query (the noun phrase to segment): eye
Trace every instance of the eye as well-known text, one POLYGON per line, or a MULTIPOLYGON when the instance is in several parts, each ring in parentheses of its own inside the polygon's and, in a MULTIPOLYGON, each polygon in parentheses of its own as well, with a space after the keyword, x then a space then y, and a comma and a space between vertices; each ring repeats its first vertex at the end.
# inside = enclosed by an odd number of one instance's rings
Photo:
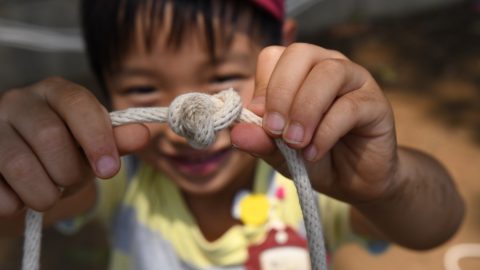
POLYGON ((150 94, 154 92, 155 92, 156 88, 152 86, 136 86, 132 87, 128 87, 123 93, 126 95, 135 95, 150 94))
POLYGON ((231 83, 235 81, 243 79, 245 76, 238 74, 234 74, 230 75, 221 75, 213 77, 214 78, 210 81, 215 84, 231 83))

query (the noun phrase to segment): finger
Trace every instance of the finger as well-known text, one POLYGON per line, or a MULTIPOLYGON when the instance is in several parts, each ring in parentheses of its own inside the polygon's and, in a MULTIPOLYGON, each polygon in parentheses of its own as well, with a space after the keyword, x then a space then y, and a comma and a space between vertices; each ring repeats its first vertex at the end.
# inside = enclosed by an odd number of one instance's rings
POLYGON ((0 136, 2 139, 0 142, 0 172, 3 176, 8 184, 12 189, 25 204, 31 208, 38 211, 44 211, 50 208, 59 198, 60 192, 50 179, 37 158, 31 150, 12 128, 4 122, 0 122, 0 136))
POLYGON ((22 99, 20 103, 16 103, 16 107, 11 110, 9 114, 9 121, 14 128, 28 144, 38 158, 52 180, 58 185, 63 187, 67 187, 84 181, 91 170, 83 154, 74 141, 65 124, 55 112, 46 104, 30 98, 31 99, 22 99))
POLYGON ((96 178, 92 170, 90 174, 91 175, 86 176, 83 181, 70 186, 61 190, 61 198, 62 200, 69 197, 76 195, 82 190, 86 188, 87 186, 91 185, 95 185, 94 181, 95 183, 96 178))
POLYGON ((384 125, 391 114, 387 106, 378 106, 379 103, 377 99, 382 97, 372 91, 361 92, 357 91, 345 95, 338 99, 327 112, 321 122, 314 136, 312 143, 304 149, 303 155, 306 160, 312 161, 316 161, 325 155, 326 152, 330 151, 339 140, 348 134, 352 136, 359 141, 363 138, 367 139, 371 142, 376 138, 391 132, 389 125, 384 125))
POLYGON ((322 117, 334 101, 334 100, 343 95, 361 88, 369 78, 368 73, 357 65, 347 60, 328 58, 317 63, 309 73, 293 100, 289 113, 289 119, 286 127, 283 133, 283 138, 292 148, 303 148, 309 143, 322 117))
POLYGON ((275 144, 271 137, 266 134, 263 128, 254 124, 246 123, 240 123, 231 128, 231 140, 234 147, 264 160, 279 171, 287 175, 289 174, 287 165, 283 156, 275 144))
POLYGON ((121 155, 129 154, 137 151, 144 147, 148 144, 150 138, 150 134, 148 129, 146 125, 140 124, 131 124, 119 126, 114 128, 114 135, 116 142, 118 148, 121 155))
POLYGON ((265 132, 262 127, 254 124, 246 123, 239 123, 232 127, 230 134, 232 143, 235 147, 241 150, 248 152, 257 157, 271 155, 275 151, 275 147, 274 143, 271 138, 265 132))
POLYGON ((119 158, 118 151, 115 144, 111 122, 106 110, 90 92, 82 87, 71 83, 67 83, 60 79, 51 79, 47 84, 42 86, 42 91, 46 99, 49 104, 67 124, 73 136, 82 148, 97 176, 101 178, 110 178, 118 172, 120 163, 119 158))
POLYGON ((264 126, 271 136, 281 136, 288 121, 291 104, 297 92, 300 88, 303 82, 315 64, 322 60, 329 58, 340 57, 330 51, 313 45, 305 44, 296 44, 286 47, 272 73, 267 87, 266 110, 266 116, 264 116, 264 126))
POLYGON ((23 204, 16 194, 13 191, 8 185, 5 181, 1 175, 0 176, 0 217, 6 217, 14 215, 16 213, 23 208, 23 204))
POLYGON ((247 108, 258 115, 263 115, 265 108, 265 99, 267 94, 267 90, 268 84, 270 80, 271 75, 279 59, 285 48, 280 46, 269 46, 261 51, 258 57, 257 62, 255 78, 255 90, 253 98, 251 103, 247 108))

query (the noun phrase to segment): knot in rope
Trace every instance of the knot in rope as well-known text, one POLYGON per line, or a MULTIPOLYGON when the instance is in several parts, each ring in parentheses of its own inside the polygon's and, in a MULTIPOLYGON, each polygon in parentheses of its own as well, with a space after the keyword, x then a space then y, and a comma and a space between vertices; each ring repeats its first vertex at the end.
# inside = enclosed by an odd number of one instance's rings
POLYGON ((190 145, 195 148, 205 148, 214 143, 216 132, 226 128, 239 118, 242 110, 242 103, 239 95, 232 88, 217 94, 211 95, 200 93, 188 93, 177 97, 170 105, 168 111, 168 122, 172 130, 179 135, 186 138, 190 145))

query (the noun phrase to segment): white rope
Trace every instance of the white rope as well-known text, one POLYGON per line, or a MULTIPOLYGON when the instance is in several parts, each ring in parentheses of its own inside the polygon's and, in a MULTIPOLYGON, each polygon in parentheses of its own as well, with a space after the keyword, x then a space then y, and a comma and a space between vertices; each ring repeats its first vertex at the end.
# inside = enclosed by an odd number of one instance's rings
MULTIPOLYGON (((229 89, 212 96, 201 93, 189 93, 177 97, 168 108, 134 108, 110 113, 113 126, 134 123, 159 123, 168 122, 173 131, 186 138, 191 145, 196 148, 206 148, 215 141, 215 133, 229 126, 236 121, 252 123, 262 125, 262 119, 250 111, 242 108, 242 103, 238 94, 233 89, 229 89)), ((311 186, 305 166, 298 151, 291 149, 280 139, 275 139, 275 143, 284 155, 297 190, 302 211, 307 234, 312 270, 327 270, 326 254, 321 220, 315 194, 311 186)), ((40 239, 41 225, 36 227, 26 227, 24 262, 28 261, 29 268, 23 268, 23 270, 38 270, 38 257, 34 263, 29 261, 32 256, 29 252, 38 252, 40 239), (38 235, 34 237, 26 237, 30 235, 38 235), (28 230, 38 230, 33 232, 28 230), (35 246, 32 251, 31 246, 35 246)), ((40 222, 37 220, 28 220, 32 217, 27 214, 27 222, 40 222)))
POLYGON ((41 237, 43 235, 41 234, 43 217, 42 213, 40 213, 30 209, 28 209, 26 214, 25 223, 25 240, 23 254, 22 266, 22 270, 38 270, 40 263, 41 237))
POLYGON ((452 246, 446 252, 444 256, 444 265, 446 270, 461 270, 459 265, 459 261, 464 258, 480 258, 480 243, 463 243, 452 246))

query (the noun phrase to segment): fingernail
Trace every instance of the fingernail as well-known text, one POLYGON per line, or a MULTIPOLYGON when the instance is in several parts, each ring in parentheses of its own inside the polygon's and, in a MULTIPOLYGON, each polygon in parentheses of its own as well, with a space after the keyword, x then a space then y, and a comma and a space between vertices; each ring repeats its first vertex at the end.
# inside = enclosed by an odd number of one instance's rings
POLYGON ((267 116, 265 126, 266 124, 266 127, 272 134, 276 134, 277 135, 281 134, 283 130, 285 125, 285 121, 282 116, 278 113, 274 112, 270 112, 267 116))
POLYGON ((117 168, 117 163, 115 159, 113 157, 109 156, 102 156, 96 163, 96 169, 98 173, 99 173, 101 177, 106 177, 110 176, 115 173, 115 172, 117 168))
POLYGON ((290 122, 288 125, 284 138, 288 143, 297 144, 302 143, 304 138, 304 130, 303 125, 297 122, 290 122))
POLYGON ((311 145, 307 147, 303 152, 304 159, 308 161, 314 161, 316 158, 318 154, 318 151, 315 145, 311 145))

